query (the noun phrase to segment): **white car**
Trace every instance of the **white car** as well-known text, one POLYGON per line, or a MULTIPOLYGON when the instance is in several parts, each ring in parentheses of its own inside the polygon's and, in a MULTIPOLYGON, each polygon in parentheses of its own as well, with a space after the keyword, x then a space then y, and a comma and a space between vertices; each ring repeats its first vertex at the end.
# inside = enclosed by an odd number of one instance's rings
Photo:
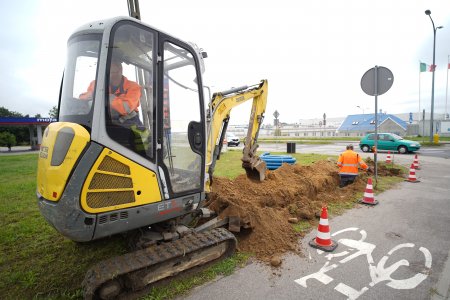
POLYGON ((240 142, 239 138, 235 135, 232 133, 226 133, 226 138, 228 146, 239 146, 240 142))

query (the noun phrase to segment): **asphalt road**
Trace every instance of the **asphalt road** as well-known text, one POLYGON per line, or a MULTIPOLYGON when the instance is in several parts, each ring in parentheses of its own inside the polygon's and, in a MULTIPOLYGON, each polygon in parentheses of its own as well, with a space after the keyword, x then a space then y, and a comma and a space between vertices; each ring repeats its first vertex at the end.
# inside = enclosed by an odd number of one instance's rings
MULTIPOLYGON (((380 203, 373 207, 360 205, 342 215, 329 219, 332 237, 339 245, 330 255, 309 247, 308 242, 318 234, 316 229, 299 242, 303 249, 304 256, 290 255, 285 256, 281 267, 276 269, 254 262, 231 275, 199 287, 180 299, 334 299, 449 299, 450 291, 450 228, 450 159, 424 155, 421 150, 419 157, 421 169, 416 171, 418 183, 402 182, 395 188, 375 196, 380 203)), ((342 145, 297 147, 297 152, 313 152, 337 154, 343 149, 342 145)), ((396 163, 408 166, 412 163, 413 155, 395 155, 396 163)), ((381 152, 378 159, 384 159, 386 154, 381 152)), ((362 156, 374 156, 365 152, 362 156)), ((435 151, 426 151, 432 155, 435 151)))
MULTIPOLYGON (((350 143, 347 142, 336 142, 336 143, 320 145, 306 144, 296 144, 296 153, 313 153, 328 154, 337 155, 345 150, 346 145, 350 143)), ((441 146, 431 147, 423 147, 416 153, 419 155, 437 157, 446 158, 450 158, 450 144, 445 144, 441 146)), ((269 144, 263 143, 265 144, 260 144, 259 151, 276 152, 287 152, 287 147, 286 143, 275 143, 269 144)), ((357 143, 354 143, 354 147, 356 152, 363 153, 359 148, 357 143)), ((379 154, 382 155, 387 154, 387 151, 379 151, 379 154)), ((393 154, 401 157, 401 154, 395 153, 393 154)), ((411 153, 405 154, 406 156, 411 155, 411 153)))
MULTIPOLYGON (((348 142, 337 142, 335 143, 322 145, 304 144, 296 144, 296 153, 315 153, 337 155, 343 151, 348 142)), ((417 154, 427 156, 446 158, 450 158, 450 144, 444 144, 443 146, 435 147, 425 147, 418 151, 417 154)), ((275 143, 269 144, 265 143, 260 145, 259 150, 270 152, 287 152, 287 147, 286 143, 275 143)), ((10 153, 6 147, 0 147, 0 154, 7 155, 15 155, 17 154, 39 152, 36 150, 30 150, 30 146, 15 146, 10 153)), ((240 147, 228 147, 231 149, 243 149, 242 143, 240 147)), ((355 151, 363 153, 355 143, 355 151)), ((386 154, 386 151, 379 151, 380 155, 386 154)), ((410 153, 405 155, 411 155, 410 153)))

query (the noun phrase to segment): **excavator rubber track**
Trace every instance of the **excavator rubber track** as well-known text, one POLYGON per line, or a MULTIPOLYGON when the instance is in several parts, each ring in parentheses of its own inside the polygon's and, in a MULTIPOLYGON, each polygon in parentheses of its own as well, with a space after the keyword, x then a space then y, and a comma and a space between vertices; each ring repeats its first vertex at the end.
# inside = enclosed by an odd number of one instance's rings
POLYGON ((235 252, 237 241, 233 234, 224 228, 217 228, 201 233, 191 233, 179 239, 132 252, 127 254, 102 261, 89 269, 82 283, 85 299, 122 299, 126 294, 141 290, 162 279, 167 278, 185 270, 216 260, 231 256, 235 252))

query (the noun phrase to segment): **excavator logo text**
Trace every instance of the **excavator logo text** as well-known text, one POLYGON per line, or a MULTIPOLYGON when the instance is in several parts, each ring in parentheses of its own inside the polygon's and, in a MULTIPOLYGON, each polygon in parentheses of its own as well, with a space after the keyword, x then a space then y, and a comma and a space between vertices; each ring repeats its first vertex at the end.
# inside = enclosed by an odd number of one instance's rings
POLYGON ((48 147, 42 146, 40 150, 39 157, 45 159, 47 159, 48 155, 48 147))
POLYGON ((178 206, 176 201, 174 200, 170 200, 172 201, 166 201, 162 203, 159 204, 157 208, 158 210, 159 215, 164 215, 172 212, 179 211, 182 209, 180 206, 178 206))

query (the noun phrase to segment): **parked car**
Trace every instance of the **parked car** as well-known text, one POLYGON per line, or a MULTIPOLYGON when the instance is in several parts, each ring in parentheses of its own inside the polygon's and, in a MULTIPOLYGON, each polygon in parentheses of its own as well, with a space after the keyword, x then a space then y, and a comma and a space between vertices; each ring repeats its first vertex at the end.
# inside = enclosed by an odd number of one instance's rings
POLYGON ((235 135, 232 133, 226 133, 226 139, 229 147, 230 146, 239 146, 240 142, 239 138, 235 135))
MULTIPOLYGON (((378 150, 386 150, 397 151, 402 154, 419 150, 421 146, 419 142, 408 140, 406 140, 399 136, 395 134, 391 133, 378 133, 378 150)), ((372 133, 367 135, 360 140, 359 146, 363 152, 367 152, 372 151, 374 144, 375 133, 372 133)))

